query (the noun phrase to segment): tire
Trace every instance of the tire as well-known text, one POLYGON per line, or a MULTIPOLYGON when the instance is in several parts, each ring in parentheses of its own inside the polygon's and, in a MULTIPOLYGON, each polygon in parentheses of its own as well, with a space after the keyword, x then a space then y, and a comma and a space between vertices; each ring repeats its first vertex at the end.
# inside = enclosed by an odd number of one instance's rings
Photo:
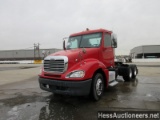
POLYGON ((115 79, 117 79, 118 75, 118 69, 116 69, 115 72, 115 79))
POLYGON ((137 67, 135 66, 133 66, 132 71, 132 78, 135 79, 138 73, 137 67))
POLYGON ((92 99, 95 101, 97 101, 102 97, 104 90, 104 79, 102 74, 98 73, 93 77, 93 80, 91 92, 92 99))
POLYGON ((127 73, 123 75, 123 79, 126 81, 130 81, 132 78, 132 70, 130 66, 129 66, 127 67, 126 67, 125 71, 126 69, 125 73, 127 73))
POLYGON ((56 97, 60 96, 60 94, 54 93, 53 92, 53 96, 56 97))

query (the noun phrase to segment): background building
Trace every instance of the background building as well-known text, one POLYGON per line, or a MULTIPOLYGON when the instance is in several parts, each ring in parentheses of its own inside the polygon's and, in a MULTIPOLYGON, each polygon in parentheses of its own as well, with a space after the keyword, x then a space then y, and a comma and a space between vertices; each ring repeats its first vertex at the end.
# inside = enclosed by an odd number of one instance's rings
POLYGON ((130 56, 133 58, 160 58, 160 45, 142 45, 144 46, 140 46, 133 48, 130 52, 130 56))
POLYGON ((54 53, 61 50, 62 49, 58 49, 53 48, 49 49, 34 49, 18 50, 1 50, 0 53, 0 59, 1 61, 12 60, 29 60, 42 59, 47 55, 53 53, 54 53))

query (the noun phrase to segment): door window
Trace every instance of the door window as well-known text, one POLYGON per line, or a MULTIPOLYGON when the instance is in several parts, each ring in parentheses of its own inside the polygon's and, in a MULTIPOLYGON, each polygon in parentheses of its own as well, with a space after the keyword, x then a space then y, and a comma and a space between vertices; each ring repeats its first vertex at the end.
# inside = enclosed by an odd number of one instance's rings
POLYGON ((107 33, 106 32, 104 39, 104 46, 107 47, 111 47, 111 35, 107 33))

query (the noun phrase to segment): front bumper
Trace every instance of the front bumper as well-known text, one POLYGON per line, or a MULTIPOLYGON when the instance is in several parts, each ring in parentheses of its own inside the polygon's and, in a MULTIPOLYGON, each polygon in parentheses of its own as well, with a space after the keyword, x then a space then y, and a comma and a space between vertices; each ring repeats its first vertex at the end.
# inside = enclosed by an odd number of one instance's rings
POLYGON ((47 91, 59 94, 71 95, 78 96, 88 95, 90 93, 90 89, 92 80, 90 79, 82 81, 70 81, 54 80, 50 79, 42 78, 39 77, 39 81, 40 87, 41 89, 47 91))

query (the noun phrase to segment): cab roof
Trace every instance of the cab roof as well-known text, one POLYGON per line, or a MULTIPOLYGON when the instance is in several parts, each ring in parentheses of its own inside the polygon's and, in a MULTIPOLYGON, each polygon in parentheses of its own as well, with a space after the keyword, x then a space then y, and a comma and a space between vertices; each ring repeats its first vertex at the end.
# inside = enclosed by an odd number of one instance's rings
POLYGON ((108 30, 102 29, 89 30, 88 28, 84 31, 80 32, 71 34, 70 36, 80 36, 81 35, 94 33, 101 32, 107 32, 111 34, 113 32, 108 30))

